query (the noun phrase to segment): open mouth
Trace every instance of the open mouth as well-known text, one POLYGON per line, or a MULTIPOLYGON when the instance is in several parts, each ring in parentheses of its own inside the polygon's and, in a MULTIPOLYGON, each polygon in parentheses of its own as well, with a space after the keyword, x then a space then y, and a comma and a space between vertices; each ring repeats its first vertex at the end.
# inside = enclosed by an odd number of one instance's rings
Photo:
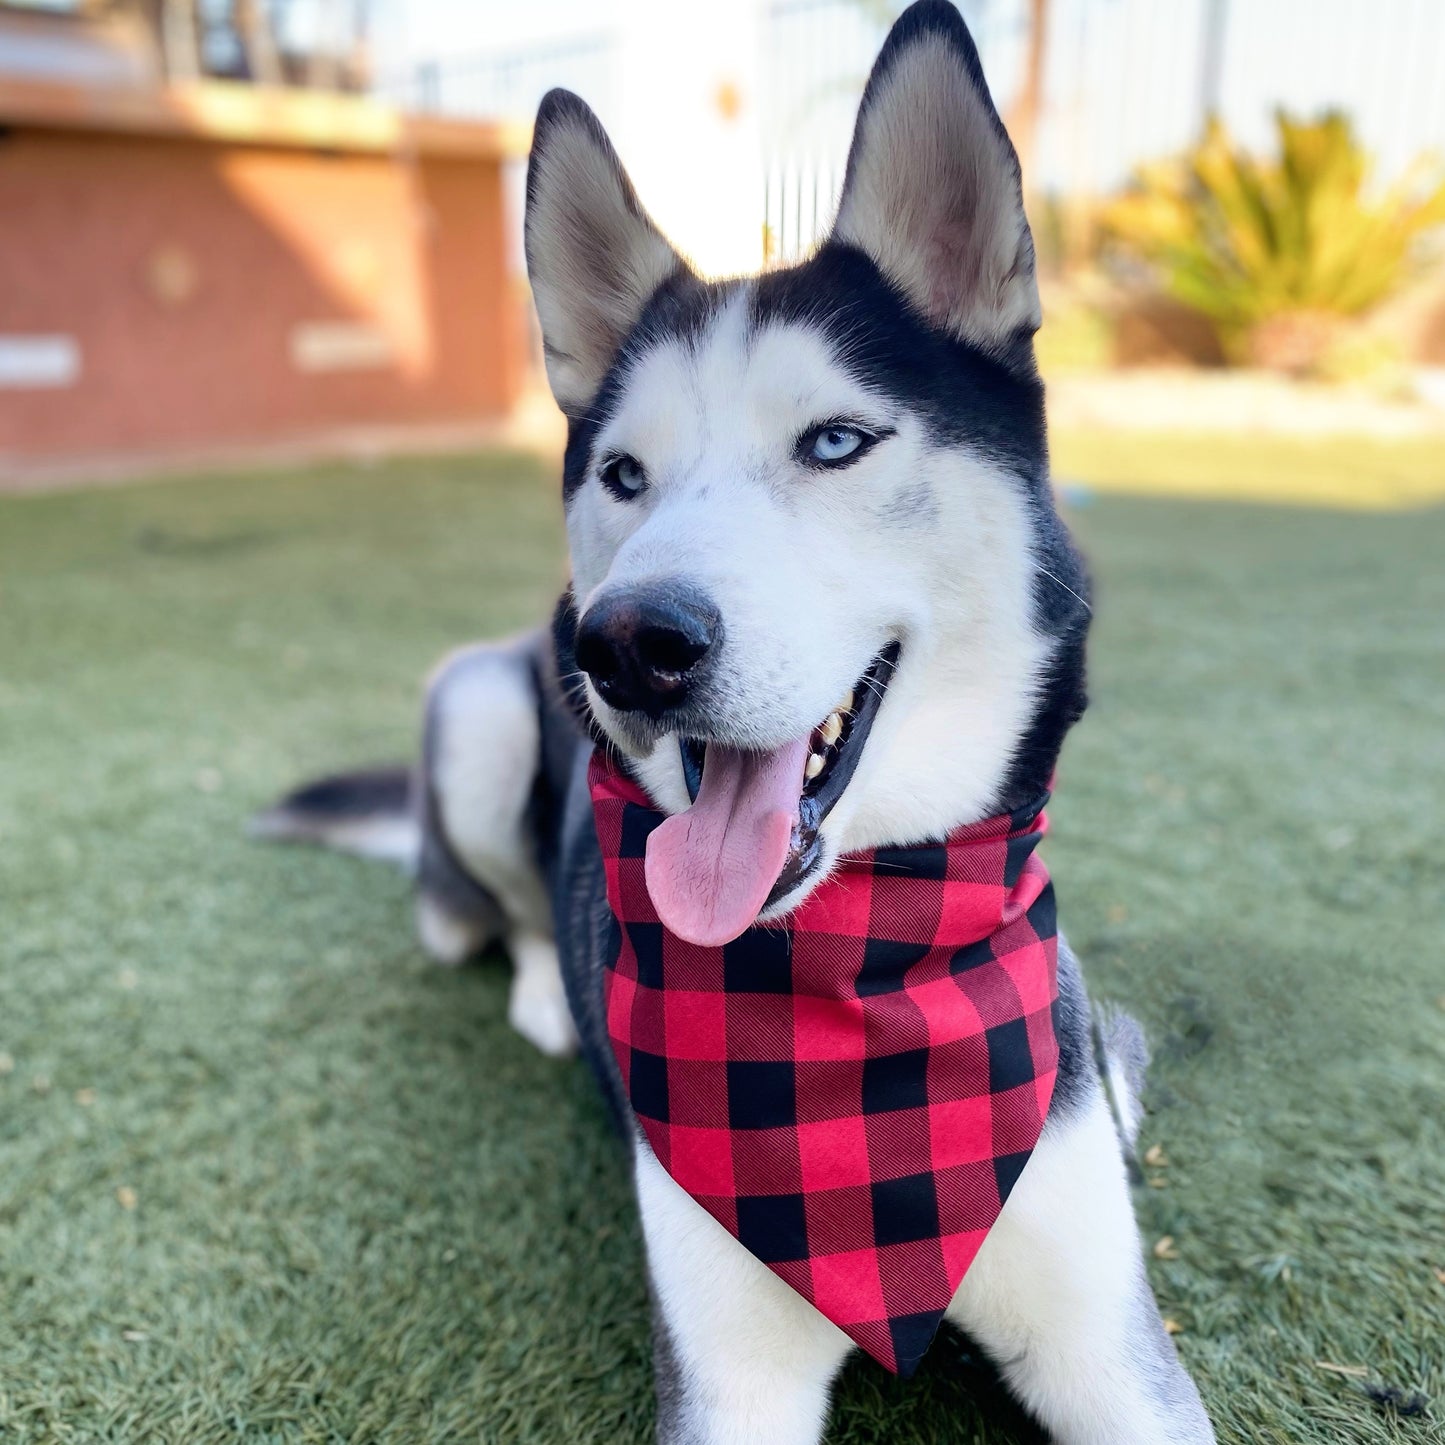
POLYGON ((809 734, 768 752, 749 752, 720 743, 688 738, 681 741, 682 763, 693 807, 664 821, 650 836, 646 863, 648 890, 663 920, 677 935, 706 946, 717 946, 738 936, 767 908, 791 893, 821 862, 820 827, 851 781, 897 665, 900 648, 896 641, 881 651, 856 683, 809 734))

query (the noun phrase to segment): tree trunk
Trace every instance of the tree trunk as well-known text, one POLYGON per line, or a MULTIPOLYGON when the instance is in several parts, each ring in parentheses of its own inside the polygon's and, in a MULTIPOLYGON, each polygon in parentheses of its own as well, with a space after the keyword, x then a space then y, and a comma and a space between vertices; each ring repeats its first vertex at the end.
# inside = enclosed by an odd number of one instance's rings
POLYGON ((1022 84, 1010 118, 1009 130, 1020 160, 1025 194, 1034 188, 1039 126, 1043 104, 1050 0, 1029 0, 1029 31, 1022 84))

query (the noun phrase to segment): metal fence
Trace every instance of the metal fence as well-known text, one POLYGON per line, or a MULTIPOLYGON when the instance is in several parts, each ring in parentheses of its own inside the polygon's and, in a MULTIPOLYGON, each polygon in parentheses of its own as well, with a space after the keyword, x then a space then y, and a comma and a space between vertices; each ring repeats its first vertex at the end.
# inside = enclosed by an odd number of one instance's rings
POLYGON ((557 42, 460 57, 426 59, 404 73, 382 79, 376 88, 382 97, 413 110, 472 119, 530 119, 545 92, 560 85, 586 97, 597 108, 606 109, 617 78, 614 64, 615 37, 607 31, 600 31, 557 42))
MULTIPOLYGON (((1116 191, 1143 161, 1180 151, 1199 135, 1209 114, 1219 115, 1244 144, 1269 149, 1273 112, 1280 107, 1305 116, 1339 108, 1351 116, 1383 179, 1399 173, 1423 150, 1445 151, 1445 4, 1440 0, 1049 0, 1030 178, 1036 192, 1082 199, 1116 191)), ((775 259, 787 261, 804 254, 825 233, 836 205, 856 100, 887 23, 886 7, 852 0, 775 0, 764 30, 765 128, 768 150, 763 213, 775 259)), ((1015 119, 1029 56, 1031 7, 1021 0, 959 0, 973 31, 997 106, 1006 119, 1015 119)))
MULTIPOLYGON (((1047 17, 1034 130, 1031 185, 1043 193, 1074 198, 1102 195, 1118 188, 1142 161, 1179 151, 1199 134, 1207 113, 1218 113, 1244 143, 1267 149, 1276 107, 1309 116, 1334 107, 1350 113, 1383 178, 1399 172, 1423 149, 1445 150, 1445 0, 1051 0, 1042 8, 1023 0, 957 0, 976 38, 996 103, 1006 119, 1014 116, 1030 53, 1030 16, 1041 8, 1047 17)), ((766 0, 761 17, 758 60, 764 260, 787 261, 806 253, 827 230, 835 209, 857 100, 895 6, 887 0, 766 0)), ((421 65, 391 94, 421 108, 463 115, 528 116, 546 89, 559 83, 580 92, 606 114, 616 82, 616 36, 601 32, 568 43, 421 65)))

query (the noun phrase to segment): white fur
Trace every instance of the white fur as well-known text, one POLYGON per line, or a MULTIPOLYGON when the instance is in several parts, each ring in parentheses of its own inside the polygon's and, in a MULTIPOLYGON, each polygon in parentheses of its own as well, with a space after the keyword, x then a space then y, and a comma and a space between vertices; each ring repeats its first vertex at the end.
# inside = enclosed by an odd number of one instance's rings
POLYGON ((414 915, 418 938, 423 948, 434 961, 446 967, 459 967, 478 952, 488 941, 476 927, 447 910, 436 900, 423 891, 416 895, 414 915))
MULTIPOLYGON (((1076 1117, 1053 1119, 955 1297, 948 1315, 983 1345, 1017 1394, 1062 1445, 1206 1445, 1214 1436, 1183 1373, 1150 1370, 1148 1357, 1159 1349, 1160 1326, 1145 1289, 1142 1255, 1117 1138, 1103 1096, 1096 1090, 1076 1117)), ((823 1437, 830 1383, 852 1346, 848 1338, 776 1277, 676 1184, 639 1140, 634 1171, 652 1279, 675 1358, 669 1375, 680 1403, 671 1438, 697 1445, 748 1445, 761 1441, 806 1445, 823 1437)))
POLYGON ((1104 1063, 1109 1094, 1118 1113, 1118 1127, 1131 1148, 1138 1134, 1142 1121, 1141 1102, 1130 1085, 1125 1066, 1113 1053, 1106 1056, 1104 1063))
MULTIPOLYGON (((530 799, 540 761, 538 702, 530 669, 514 647, 485 645, 456 652, 439 667, 431 683, 430 706, 434 731, 431 781, 448 841, 469 872, 494 895, 510 925, 506 942, 515 968, 507 1015, 513 1028, 543 1052, 558 1057, 575 1051, 577 1038, 564 993, 545 884, 538 867, 528 819, 530 799)), ((417 927, 423 945, 440 963, 457 963, 471 955, 484 940, 423 891, 417 899, 417 927)))
POLYGON ((634 1173, 653 1286, 675 1358, 678 1397, 673 1403, 677 1418, 663 1421, 664 1437, 697 1445, 800 1445, 819 1439, 826 1419, 831 1381, 852 1346, 849 1338, 753 1256, 666 1173, 643 1141, 637 1142, 634 1173))
POLYGON ((248 829, 251 836, 260 839, 315 842, 361 857, 392 864, 410 873, 416 868, 421 839, 416 819, 408 814, 379 814, 317 823, 299 817, 284 805, 251 819, 248 829))
MULTIPOLYGON (((930 444, 920 421, 853 379, 821 334, 800 323, 753 329, 748 285, 739 286, 700 337, 664 339, 630 359, 608 422, 594 440, 587 477, 568 501, 568 532, 576 597, 582 613, 601 591, 672 579, 704 591, 723 617, 724 641, 709 735, 740 747, 774 748, 817 727, 890 640, 903 641, 902 662, 853 781, 821 830, 825 865, 848 849, 921 840, 978 818, 996 793, 1028 716, 1047 651, 1029 623, 1035 569, 1019 483, 979 454, 930 444), (896 431, 869 455, 833 474, 800 465, 793 449, 806 428, 837 417, 896 431), (607 456, 622 452, 642 463, 648 486, 627 502, 612 496, 597 476, 607 456)), ((984 94, 966 73, 958 51, 934 25, 922 27, 868 88, 835 234, 865 251, 937 326, 996 348, 1037 325, 1037 294, 1015 158, 984 94)), ((574 416, 590 402, 653 288, 683 265, 642 210, 610 144, 580 101, 544 107, 534 148, 527 231, 529 265, 558 402, 574 416)), ((678 747, 609 708, 588 683, 592 711, 620 748, 634 757, 654 801, 670 812, 688 806, 678 747)), ((827 874, 824 866, 773 911, 786 911, 827 874)))
POLYGON ((567 1056, 575 1051, 578 1041, 565 994, 555 942, 552 938, 527 929, 518 929, 509 935, 508 944, 515 968, 509 1004, 508 1018, 512 1027, 541 1051, 552 1056, 567 1056))
POLYGON ((1214 1435, 1183 1372, 1150 1369, 1150 1355, 1169 1357, 1145 1282, 1140 1243, 1114 1123, 1101 1091, 1096 1088, 1076 1116, 1052 1120, 961 1285, 948 1314, 988 1351, 1017 1395, 1050 1430, 1060 1445, 1205 1445, 1214 1435))
MULTIPOLYGON (((724 651, 717 667, 712 735, 741 746, 772 747, 806 734, 823 720, 889 639, 902 639, 902 660, 852 782, 822 828, 826 860, 868 846, 920 841, 982 816, 999 786, 1029 716, 1047 649, 1030 624, 1033 575, 1029 525, 1018 483, 979 455, 931 445, 918 419, 872 394, 841 368, 822 335, 799 324, 747 331, 748 292, 744 288, 692 345, 671 339, 646 352, 629 371, 615 415, 595 441, 595 457, 623 450, 644 462, 650 484, 637 500, 619 501, 594 479, 582 485, 568 511, 577 603, 582 611, 602 591, 676 577, 707 592, 723 617, 724 651), (792 455, 798 433, 833 415, 897 431, 852 467, 831 474, 803 468, 792 455)), ((639 761, 643 781, 659 805, 672 812, 688 806, 676 739, 653 742, 639 761)), ((636 755, 640 746, 629 717, 614 712, 593 692, 593 710, 621 747, 636 755)), ((802 892, 782 901, 776 913, 796 905, 802 892)))
POLYGON ((414 868, 420 839, 414 818, 387 816, 355 820, 337 825, 331 831, 327 840, 330 846, 373 860, 391 863, 408 870, 414 868))
POLYGON ((484 645, 455 652, 439 669, 431 690, 435 734, 432 778, 448 840, 467 869, 496 896, 508 918, 544 933, 550 930, 549 902, 533 857, 528 827, 528 806, 540 758, 540 729, 535 688, 525 664, 507 648, 484 645))

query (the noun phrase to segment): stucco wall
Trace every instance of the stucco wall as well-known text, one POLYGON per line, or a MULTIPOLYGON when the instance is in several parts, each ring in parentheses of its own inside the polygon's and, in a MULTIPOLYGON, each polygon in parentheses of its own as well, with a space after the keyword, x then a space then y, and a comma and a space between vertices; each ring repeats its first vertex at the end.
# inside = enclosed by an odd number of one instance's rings
POLYGON ((500 160, 485 156, 338 152, 233 142, 17 126, 0 136, 0 364, 0 455, 18 459, 264 440, 354 424, 482 419, 505 412, 519 385, 525 339, 520 309, 506 278, 500 160), (69 344, 73 366, 41 365, 29 379, 27 358, 69 344))

